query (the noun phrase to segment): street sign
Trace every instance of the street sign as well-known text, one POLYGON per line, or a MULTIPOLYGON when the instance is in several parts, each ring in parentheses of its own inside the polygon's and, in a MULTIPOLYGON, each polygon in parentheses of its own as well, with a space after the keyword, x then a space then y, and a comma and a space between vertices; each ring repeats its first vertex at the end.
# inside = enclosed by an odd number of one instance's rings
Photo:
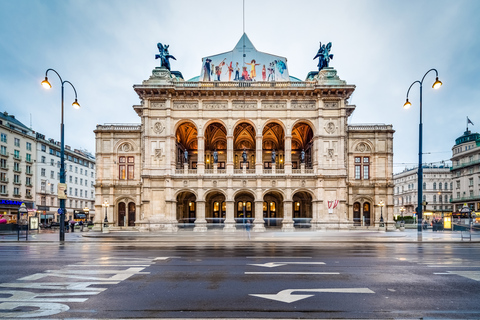
POLYGON ((60 215, 64 213, 62 208, 59 208, 57 211, 58 214, 60 215))
POLYGON ((58 199, 67 199, 67 192, 66 194, 67 188, 67 184, 65 183, 59 183, 57 186, 57 191, 58 199))

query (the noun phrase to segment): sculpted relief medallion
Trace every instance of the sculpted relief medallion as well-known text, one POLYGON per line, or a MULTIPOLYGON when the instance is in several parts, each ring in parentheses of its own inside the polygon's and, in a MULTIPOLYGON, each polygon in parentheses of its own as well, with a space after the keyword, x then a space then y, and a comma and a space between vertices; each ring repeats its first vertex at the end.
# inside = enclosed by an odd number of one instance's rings
POLYGON ((370 152, 371 150, 370 146, 367 144, 363 142, 360 143, 356 146, 355 151, 362 152, 370 152))
POLYGON ((336 131, 336 127, 334 123, 332 122, 328 122, 325 127, 326 132, 330 134, 334 133, 336 131))
POLYGON ((164 131, 165 127, 162 122, 158 121, 160 122, 156 122, 154 125, 153 131, 158 134, 160 134, 164 131))
POLYGON ((133 146, 129 143, 124 143, 120 146, 119 151, 125 152, 129 152, 133 151, 133 146))

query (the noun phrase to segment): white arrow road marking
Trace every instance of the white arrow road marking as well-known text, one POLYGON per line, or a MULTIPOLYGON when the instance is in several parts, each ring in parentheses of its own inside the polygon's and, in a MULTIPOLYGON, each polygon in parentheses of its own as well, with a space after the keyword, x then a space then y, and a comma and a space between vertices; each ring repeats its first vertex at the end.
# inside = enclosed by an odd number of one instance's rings
POLYGON ((461 276, 472 280, 479 281, 480 281, 480 271, 448 271, 448 274, 453 274, 461 276))
POLYGON ((282 266, 290 264, 303 265, 313 265, 311 264, 319 265, 323 265, 326 263, 322 262, 267 262, 269 263, 259 264, 249 264, 249 265, 262 267, 266 267, 270 268, 282 266))
POLYGON ((331 293, 376 293, 368 288, 323 288, 321 289, 289 289, 283 290, 275 294, 250 294, 248 295, 267 299, 274 300, 286 303, 290 303, 304 299, 314 296, 315 295, 292 295, 293 292, 308 292, 331 293))
POLYGON ((263 274, 282 275, 326 275, 337 275, 341 273, 337 272, 245 272, 245 274, 263 274))

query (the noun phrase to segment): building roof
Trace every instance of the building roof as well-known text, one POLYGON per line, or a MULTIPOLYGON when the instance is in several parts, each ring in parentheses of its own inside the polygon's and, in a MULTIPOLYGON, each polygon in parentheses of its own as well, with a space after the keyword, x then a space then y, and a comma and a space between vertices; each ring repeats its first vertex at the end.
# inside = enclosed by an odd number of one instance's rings
POLYGON ((28 131, 31 131, 31 129, 26 126, 22 123, 16 119, 14 115, 10 115, 6 112, 2 112, 4 113, 0 113, 0 119, 8 122, 12 125, 17 126, 28 131))
POLYGON ((465 143, 470 142, 476 141, 478 147, 479 144, 480 146, 480 134, 478 133, 471 133, 471 131, 470 130, 466 130, 463 135, 455 140, 455 146, 465 143))

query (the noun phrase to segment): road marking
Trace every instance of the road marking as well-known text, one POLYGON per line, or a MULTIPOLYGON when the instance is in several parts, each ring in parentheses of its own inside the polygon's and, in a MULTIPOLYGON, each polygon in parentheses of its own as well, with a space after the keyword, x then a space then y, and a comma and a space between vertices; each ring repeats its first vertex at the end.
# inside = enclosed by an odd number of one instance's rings
POLYGON ((287 289, 281 291, 276 294, 248 294, 252 296, 278 301, 286 303, 290 303, 294 302, 314 296, 315 295, 293 295, 292 292, 307 292, 330 293, 376 293, 368 288, 323 288, 321 289, 287 289))
POLYGON ((448 271, 449 274, 453 274, 461 276, 472 280, 479 281, 480 281, 480 271, 448 271))
POLYGON ((284 257, 266 256, 248 256, 245 258, 250 259, 310 259, 313 257, 284 257))
POLYGON ((68 265, 66 266, 73 267, 147 267, 151 266, 150 264, 146 265, 142 264, 71 264, 73 265, 68 265))
POLYGON ((336 275, 341 274, 338 272, 245 272, 245 274, 267 274, 276 275, 274 274, 281 275, 336 275))
POLYGON ((282 266, 290 264, 301 265, 325 265, 325 263, 323 262, 267 262, 269 263, 259 264, 249 264, 249 265, 262 267, 266 267, 270 268, 282 266))
POLYGON ((465 265, 427 265, 427 267, 434 268, 480 268, 480 265, 469 265, 471 266, 465 265))

